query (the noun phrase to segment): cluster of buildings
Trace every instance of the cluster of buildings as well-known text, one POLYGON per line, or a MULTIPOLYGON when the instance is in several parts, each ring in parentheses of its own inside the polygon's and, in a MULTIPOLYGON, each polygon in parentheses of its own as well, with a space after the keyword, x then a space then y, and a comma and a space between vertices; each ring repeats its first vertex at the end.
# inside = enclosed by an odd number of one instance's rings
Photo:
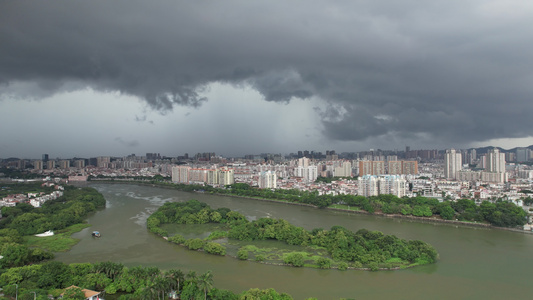
POLYGON ((488 182, 503 183, 508 181, 508 175, 506 171, 506 165, 505 154, 500 152, 498 149, 494 148, 495 149, 490 149, 486 155, 482 155, 479 159, 479 165, 483 170, 476 171, 469 168, 467 169, 463 168, 462 154, 454 149, 450 149, 446 150, 444 166, 444 175, 446 179, 453 179, 461 181, 481 181, 488 182))
POLYGON ((310 151, 301 151, 284 156, 277 154, 246 155, 242 158, 225 158, 210 152, 201 153, 191 156, 165 157, 157 153, 148 153, 144 156, 137 156, 133 154, 123 157, 102 156, 88 159, 50 160, 47 154, 32 163, 20 160, 7 162, 8 166, 16 168, 29 165, 33 173, 66 177, 70 180, 93 180, 113 178, 117 180, 131 180, 132 178, 162 176, 176 183, 221 186, 237 183, 246 183, 259 188, 278 189, 293 189, 317 191, 321 194, 357 194, 365 196, 372 196, 382 194, 391 194, 401 197, 423 196, 444 199, 470 198, 475 199, 504 199, 516 202, 528 196, 524 191, 533 191, 533 169, 528 163, 532 157, 530 148, 518 148, 513 151, 502 151, 496 148, 460 150, 450 149, 444 151, 432 150, 412 150, 407 147, 404 151, 391 151, 373 150, 356 153, 338 153, 329 150, 325 153, 310 151), (335 181, 326 183, 316 180, 320 177, 337 177, 335 181))
POLYGON ((48 182, 46 182, 41 185, 44 186, 54 187, 55 191, 47 194, 43 192, 33 192, 25 194, 12 194, 8 195, 0 200, 0 206, 14 207, 18 203, 22 203, 26 202, 30 203, 34 207, 40 207, 45 202, 50 200, 54 200, 62 196, 63 196, 63 186, 48 182))

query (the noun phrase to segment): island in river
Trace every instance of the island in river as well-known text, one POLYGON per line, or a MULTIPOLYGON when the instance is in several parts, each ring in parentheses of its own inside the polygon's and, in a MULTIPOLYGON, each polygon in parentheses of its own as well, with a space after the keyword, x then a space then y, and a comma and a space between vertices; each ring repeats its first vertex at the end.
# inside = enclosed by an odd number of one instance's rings
POLYGON ((375 270, 384 269, 397 269, 433 263, 439 258, 436 251, 431 245, 418 240, 406 241, 391 235, 385 235, 381 232, 361 229, 355 233, 340 226, 333 226, 329 231, 319 228, 309 231, 291 224, 285 220, 279 219, 263 218, 249 222, 244 215, 226 208, 211 209, 207 204, 194 200, 183 202, 167 202, 148 218, 147 226, 150 231, 165 238, 170 242, 183 245, 192 250, 202 250, 211 254, 226 255, 228 247, 233 255, 242 260, 252 260, 274 264, 283 264, 297 267, 336 268, 343 270, 349 268, 375 270), (217 225, 206 229, 212 232, 206 239, 186 238, 178 233, 168 237, 168 231, 161 226, 168 224, 185 224, 190 227, 199 224, 208 224, 217 225), (252 242, 265 240, 278 241, 281 249, 274 247, 258 248, 252 242))

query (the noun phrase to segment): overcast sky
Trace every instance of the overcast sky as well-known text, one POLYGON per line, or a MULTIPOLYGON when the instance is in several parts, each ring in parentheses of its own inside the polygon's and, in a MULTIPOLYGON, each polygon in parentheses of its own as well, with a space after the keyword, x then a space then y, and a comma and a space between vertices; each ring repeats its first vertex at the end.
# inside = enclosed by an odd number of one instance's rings
POLYGON ((533 127, 530 121, 533 108, 533 1, 499 0, 363 1, 11 1, 0 1, 0 157, 38 158, 43 153, 62 158, 107 155, 117 156, 155 152, 170 156, 208 152, 229 156, 263 153, 285 153, 307 150, 357 151, 373 149, 438 149, 493 145, 508 148, 533 145, 533 127))

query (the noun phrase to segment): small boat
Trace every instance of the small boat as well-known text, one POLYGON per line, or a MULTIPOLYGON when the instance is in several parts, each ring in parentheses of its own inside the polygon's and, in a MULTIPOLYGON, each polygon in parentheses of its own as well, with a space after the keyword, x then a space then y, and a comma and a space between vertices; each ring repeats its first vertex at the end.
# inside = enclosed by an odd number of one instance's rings
POLYGON ((50 230, 49 230, 45 232, 40 234, 36 234, 34 235, 38 237, 42 237, 53 236, 54 234, 54 232, 50 230))
POLYGON ((93 231, 92 234, 93 237, 99 237, 102 235, 97 231, 93 231))

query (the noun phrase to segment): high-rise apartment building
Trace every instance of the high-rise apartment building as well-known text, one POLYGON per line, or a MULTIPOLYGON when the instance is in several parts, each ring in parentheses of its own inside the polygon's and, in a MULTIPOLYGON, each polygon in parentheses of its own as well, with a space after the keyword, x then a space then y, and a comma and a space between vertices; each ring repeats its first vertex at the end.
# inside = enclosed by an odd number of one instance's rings
POLYGON ((530 150, 529 148, 521 147, 519 148, 517 148, 515 152, 516 152, 516 161, 519 162, 525 162, 529 161, 530 157, 530 150))
POLYGON ((271 171, 265 171, 260 173, 258 180, 258 184, 259 188, 265 189, 266 188, 273 189, 277 188, 277 177, 275 172, 271 171))
POLYGON ((385 162, 383 161, 359 161, 359 176, 368 175, 381 175, 386 174, 385 167, 385 162))
POLYGON ((383 176, 378 177, 379 194, 389 194, 394 195, 398 197, 402 197, 406 195, 406 190, 407 183, 403 176, 399 175, 387 175, 383 176))
POLYGON ((59 167, 64 170, 70 168, 70 161, 68 160, 62 160, 60 161, 59 162, 59 167))
POLYGON ((487 159, 487 167, 486 167, 488 172, 505 172, 505 154, 499 152, 499 149, 495 148, 488 151, 486 159, 487 159))
POLYGON ((96 166, 100 168, 109 168, 110 164, 110 157, 108 156, 107 156, 96 157, 98 158, 96 160, 97 164, 96 166))
POLYGON ((410 174, 418 174, 418 162, 416 161, 388 161, 387 163, 388 169, 387 174, 393 175, 410 174))
POLYGON ((77 160, 75 161, 74 162, 74 167, 77 168, 84 168, 85 166, 85 160, 77 160))
POLYGON ((351 177, 352 175, 352 167, 351 162, 345 161, 343 161, 341 165, 334 168, 334 170, 333 175, 337 177, 351 177))
POLYGON ((189 169, 188 181, 192 184, 202 184, 207 182, 208 180, 208 171, 207 169, 191 168, 193 169, 189 169))
POLYGON ((215 169, 209 169, 207 175, 207 184, 212 185, 218 185, 219 183, 219 170, 215 169))
POLYGON ((43 161, 41 160, 35 160, 33 163, 35 171, 36 170, 42 170, 43 168, 43 161))
POLYGON ((220 169, 219 176, 219 184, 222 185, 230 185, 234 183, 234 169, 220 169))
POLYGON ((176 183, 180 183, 187 184, 189 183, 189 170, 192 168, 189 166, 176 166, 172 167, 172 181, 176 183))
POLYGON ((304 168, 308 167, 310 162, 309 158, 305 157, 301 157, 303 158, 298 159, 298 167, 304 167, 304 168))
POLYGON ((444 174, 445 178, 450 179, 457 179, 457 172, 459 172, 462 168, 462 161, 461 152, 457 153, 455 149, 447 149, 445 155, 444 174))
POLYGON ((469 161, 467 161, 471 164, 473 164, 477 159, 477 153, 476 149, 472 149, 471 151, 470 149, 469 156, 469 161))
POLYGON ((367 197, 373 196, 377 196, 379 193, 378 179, 377 176, 369 175, 363 175, 358 178, 358 194, 367 197))
POLYGON ((382 194, 390 194, 394 195, 398 197, 402 197, 406 195, 407 189, 407 183, 405 179, 402 175, 384 175, 380 176, 372 175, 362 175, 358 180, 359 195, 367 197, 372 196, 376 196, 382 194))

